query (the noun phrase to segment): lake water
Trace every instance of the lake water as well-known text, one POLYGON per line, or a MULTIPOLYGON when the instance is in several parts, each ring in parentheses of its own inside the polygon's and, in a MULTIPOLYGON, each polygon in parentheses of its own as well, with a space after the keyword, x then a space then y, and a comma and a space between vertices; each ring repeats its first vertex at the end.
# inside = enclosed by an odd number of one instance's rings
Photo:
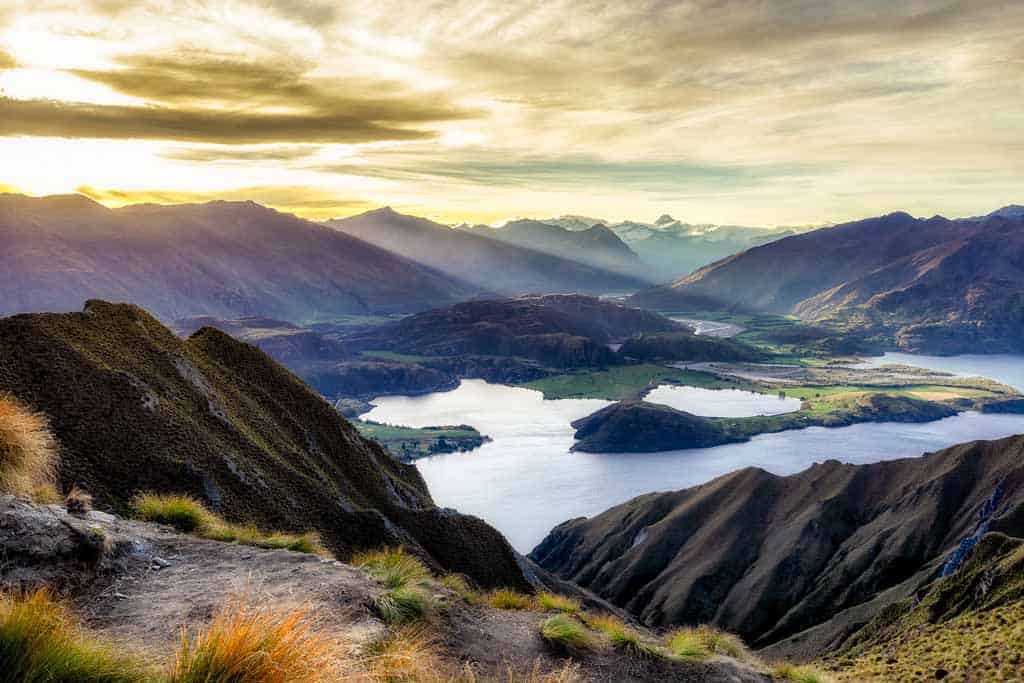
MULTIPOLYGON (((573 431, 569 423, 607 405, 608 401, 588 399, 546 400, 536 391, 466 380, 455 391, 415 397, 381 397, 365 418, 410 426, 469 423, 494 440, 471 452, 441 455, 416 461, 437 503, 483 518, 503 532, 520 552, 528 552, 553 526, 572 517, 589 516, 641 494, 689 487, 742 467, 756 466, 781 475, 796 473, 814 463, 833 458, 856 464, 917 455, 967 441, 1024 433, 1024 416, 966 413, 927 424, 869 423, 834 429, 815 428, 756 436, 751 442, 701 449, 642 454, 595 454, 570 452, 573 431)), ((1024 356, 1011 361, 992 361, 983 375, 1019 387, 1024 376, 1024 356)), ((951 364, 946 369, 964 374, 980 374, 972 360, 962 367, 951 364)), ((907 362, 908 358, 893 354, 887 362, 907 362)))
POLYGON ((792 412, 799 410, 802 402, 797 398, 732 389, 714 390, 688 386, 668 385, 659 385, 645 396, 645 401, 665 405, 700 416, 711 417, 747 417, 763 415, 775 415, 792 412))
POLYGON ((962 376, 979 376, 991 378, 1024 393, 1024 356, 1003 354, 997 355, 966 355, 946 357, 921 355, 902 353, 886 353, 880 357, 872 357, 866 360, 872 366, 894 364, 911 365, 962 376))

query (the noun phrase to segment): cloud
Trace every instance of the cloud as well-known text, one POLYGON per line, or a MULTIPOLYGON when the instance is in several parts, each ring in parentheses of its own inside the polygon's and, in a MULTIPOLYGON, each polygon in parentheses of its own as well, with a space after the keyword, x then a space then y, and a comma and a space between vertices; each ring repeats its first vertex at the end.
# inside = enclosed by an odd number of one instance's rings
POLYGON ((165 158, 181 161, 194 162, 239 162, 262 161, 294 161, 304 159, 316 153, 318 146, 299 145, 277 146, 267 147, 231 147, 225 146, 205 147, 191 147, 169 150, 161 155, 165 158))
POLYGON ((101 203, 113 206, 121 206, 145 203, 167 204, 202 203, 213 201, 253 201, 279 210, 297 214, 310 219, 318 219, 348 215, 374 208, 376 204, 359 199, 341 197, 329 191, 299 186, 256 186, 214 191, 144 190, 128 190, 79 186, 75 191, 101 203))
POLYGON ((176 109, 153 106, 113 106, 43 100, 17 100, 0 97, 0 136, 30 136, 121 139, 144 139, 228 144, 248 144, 281 142, 300 143, 360 143, 390 140, 412 140, 429 138, 436 135, 430 131, 382 125, 343 113, 264 113, 245 111, 219 111, 211 109, 176 109))

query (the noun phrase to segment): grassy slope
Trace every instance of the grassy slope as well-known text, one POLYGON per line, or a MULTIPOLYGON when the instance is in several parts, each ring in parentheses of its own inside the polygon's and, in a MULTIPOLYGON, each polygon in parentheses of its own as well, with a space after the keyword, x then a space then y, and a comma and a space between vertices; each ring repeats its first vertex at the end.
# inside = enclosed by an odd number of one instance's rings
POLYGON ((916 606, 909 601, 893 605, 866 625, 831 662, 845 680, 870 682, 943 680, 960 682, 977 681, 1016 681, 1024 678, 1024 541, 999 534, 989 534, 983 538, 968 560, 955 574, 937 581, 916 606))
POLYGON ((618 366, 598 371, 585 371, 554 376, 526 383, 524 387, 541 391, 547 399, 580 398, 601 398, 611 400, 622 400, 639 398, 646 390, 663 383, 674 383, 706 388, 752 388, 752 384, 721 379, 707 373, 683 370, 656 364, 618 366))

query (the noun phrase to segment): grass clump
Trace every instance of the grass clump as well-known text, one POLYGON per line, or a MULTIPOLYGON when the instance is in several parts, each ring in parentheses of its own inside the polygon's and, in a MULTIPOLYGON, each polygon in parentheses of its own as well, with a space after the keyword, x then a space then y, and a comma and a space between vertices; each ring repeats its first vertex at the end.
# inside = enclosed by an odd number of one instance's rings
POLYGON ((131 506, 136 517, 144 521, 168 525, 184 533, 199 533, 208 532, 218 525, 216 516, 205 508, 199 501, 192 497, 183 495, 148 493, 140 493, 132 499, 131 506))
POLYGON ((431 579, 431 573, 421 561, 401 548, 386 548, 378 550, 360 553, 353 557, 351 564, 364 570, 387 587, 392 589, 403 587, 411 583, 422 582, 431 579))
POLYGON ((579 614, 581 607, 579 601, 574 599, 544 591, 537 595, 537 603, 542 610, 547 611, 557 611, 569 614, 579 614))
POLYGON ((665 652, 655 644, 649 642, 637 631, 612 614, 600 613, 584 615, 584 619, 587 625, 605 635, 612 647, 635 657, 665 657, 665 652))
POLYGON ((487 594, 486 599, 486 603, 491 607, 495 609, 510 610, 531 610, 535 608, 536 604, 533 597, 510 589, 496 589, 487 594))
POLYGON ((593 642, 589 634, 582 624, 567 614, 559 614, 549 617, 540 623, 540 634, 543 640, 559 649, 570 652, 580 652, 585 651, 593 647, 593 642))
POLYGON ((713 655, 722 655, 743 661, 750 660, 750 655, 746 648, 738 637, 707 626, 703 625, 693 628, 681 628, 671 631, 666 637, 667 648, 673 656, 684 659, 700 659, 713 655))
POLYGON ((43 414, 33 411, 9 394, 0 394, 0 492, 48 503, 60 501, 56 488, 57 443, 49 428, 48 420, 43 414))
POLYGON ((831 683, 832 678, 815 668, 807 665, 795 665, 787 663, 779 663, 774 666, 772 670, 772 674, 774 678, 795 683, 831 683))
POLYGON ((229 523, 204 507, 201 502, 191 496, 172 494, 140 493, 133 498, 131 504, 135 517, 142 520, 171 526, 184 533, 194 534, 206 539, 270 549, 281 549, 310 554, 325 555, 326 551, 316 533, 290 534, 279 532, 267 532, 252 524, 239 524, 229 523))
POLYGON ((460 574, 448 574, 440 578, 439 583, 456 593, 465 603, 475 605, 481 601, 481 594, 470 583, 466 577, 460 574))
POLYGON ((10 595, 0 596, 0 676, 5 681, 24 683, 140 683, 154 680, 141 666, 95 641, 79 628, 66 609, 54 599, 52 593, 44 589, 18 597, 10 595))
POLYGON ((434 599, 422 586, 410 584, 391 589, 376 599, 375 604, 378 613, 385 622, 391 624, 400 624, 424 620, 430 616, 434 607, 434 599))
POLYGON ((387 548, 358 554, 352 559, 352 564, 361 568, 389 590, 374 601, 378 613, 385 622, 393 624, 400 624, 427 619, 433 611, 435 604, 427 585, 432 577, 430 571, 419 559, 400 548, 387 548))
POLYGON ((64 504, 69 513, 78 516, 83 516, 92 510, 92 496, 82 490, 78 487, 74 486, 65 498, 64 504))
POLYGON ((276 613, 251 608, 240 600, 230 604, 217 614, 209 625, 192 637, 183 631, 180 646, 167 683, 319 683, 333 680, 334 664, 329 655, 333 644, 323 635, 316 631, 304 610, 276 613))
POLYGON ((449 665, 438 656, 435 639, 428 630, 421 626, 405 626, 391 631, 368 645, 364 654, 364 663, 369 675, 370 681, 384 683, 435 683, 448 682, 456 680, 449 671, 449 665))

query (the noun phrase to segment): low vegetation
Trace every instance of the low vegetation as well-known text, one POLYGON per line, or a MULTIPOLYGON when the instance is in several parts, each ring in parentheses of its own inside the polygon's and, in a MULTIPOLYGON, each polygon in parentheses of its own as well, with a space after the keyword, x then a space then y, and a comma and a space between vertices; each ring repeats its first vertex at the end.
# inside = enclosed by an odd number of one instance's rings
POLYGON ((645 391, 659 384, 673 383, 706 388, 746 388, 748 383, 717 378, 714 374, 679 369, 657 364, 616 365, 605 370, 592 371, 587 370, 544 378, 526 383, 524 387, 541 391, 546 399, 581 398, 595 398, 613 400, 626 400, 639 398, 645 391))
POLYGON ((242 602, 234 602, 217 614, 208 626, 191 637, 183 631, 181 644, 167 683, 325 683, 338 680, 332 658, 333 645, 327 637, 314 629, 307 613, 302 610, 280 613, 256 609, 242 602))
POLYGON ((485 599, 487 604, 492 608, 506 610, 528 610, 535 609, 537 604, 533 597, 522 593, 507 589, 497 589, 487 594, 485 599))
POLYGON ((538 606, 543 610, 548 611, 558 611, 570 614, 577 614, 581 611, 581 606, 578 600, 545 591, 538 594, 536 598, 538 606))
POLYGON ((814 667, 807 665, 794 665, 786 663, 782 663, 774 666, 771 672, 774 678, 784 681, 790 681, 793 683, 830 683, 833 679, 825 673, 814 667))
POLYGON ((265 531, 252 524, 238 524, 228 522, 203 506, 201 502, 189 496, 171 494, 141 493, 133 498, 131 504, 134 516, 140 520, 169 525, 182 532, 193 534, 211 540, 236 543, 268 549, 281 549, 304 553, 324 555, 326 551, 316 533, 294 534, 265 531))
POLYGON ((400 548, 388 548, 357 554, 351 563, 362 569, 389 590, 375 600, 375 607, 380 617, 389 624, 401 624, 425 620, 431 615, 436 606, 428 584, 432 577, 427 567, 417 558, 409 554, 400 548))
POLYGON ((0 595, 0 670, 4 681, 31 683, 141 683, 154 680, 145 667, 121 655, 92 637, 79 626, 64 606, 54 599, 53 594, 46 590, 39 590, 22 596, 0 595))
POLYGON ((696 627, 678 628, 667 634, 666 639, 668 650, 675 656, 683 658, 701 658, 714 654, 726 656, 742 661, 751 659, 751 655, 738 637, 704 625, 696 627))
POLYGON ((0 493, 6 493, 43 502, 50 503, 59 501, 56 486, 57 442, 51 432, 46 416, 32 410, 9 394, 0 394, 0 493))
POLYGON ((583 652, 593 647, 593 641, 586 629, 581 623, 569 615, 561 614, 546 618, 540 625, 540 635, 548 643, 559 649, 572 653, 583 652))
POLYGON ((380 443, 391 454, 398 459, 407 462, 431 455, 472 450, 479 447, 490 439, 469 425, 435 426, 417 428, 389 425, 368 421, 354 420, 352 423, 362 436, 380 443))

